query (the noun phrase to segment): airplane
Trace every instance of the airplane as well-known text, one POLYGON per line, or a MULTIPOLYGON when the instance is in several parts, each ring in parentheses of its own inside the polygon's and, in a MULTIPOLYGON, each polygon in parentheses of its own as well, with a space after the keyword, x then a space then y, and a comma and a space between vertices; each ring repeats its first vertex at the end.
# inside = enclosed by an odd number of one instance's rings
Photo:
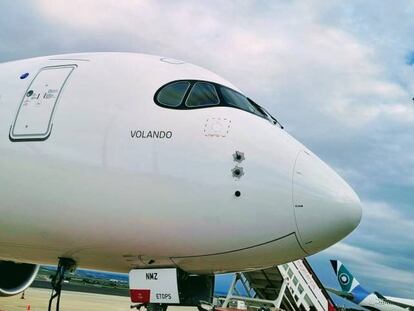
POLYGON ((82 53, 43 57, 0 63, 0 295, 17 295, 29 286, 37 273, 39 265, 59 265, 52 283, 53 293, 49 306, 54 298, 60 300, 61 286, 66 272, 77 267, 114 272, 130 272, 131 300, 149 304, 150 309, 160 310, 170 303, 191 304, 186 297, 199 288, 206 289, 196 297, 210 300, 215 274, 263 268, 287 262, 319 252, 345 237, 358 226, 362 214, 360 200, 351 187, 332 169, 307 148, 287 133, 276 119, 232 84, 215 73, 183 61, 159 56, 129 53, 82 53), (175 295, 150 292, 152 284, 157 284, 175 295), (140 289, 147 280, 149 289, 140 289))
POLYGON ((338 260, 331 260, 332 266, 335 272, 342 291, 339 291, 335 289, 327 288, 327 290, 356 304, 364 308, 374 311, 414 311, 414 300, 400 298, 388 296, 384 296, 377 292, 371 292, 364 289, 348 269, 338 260))

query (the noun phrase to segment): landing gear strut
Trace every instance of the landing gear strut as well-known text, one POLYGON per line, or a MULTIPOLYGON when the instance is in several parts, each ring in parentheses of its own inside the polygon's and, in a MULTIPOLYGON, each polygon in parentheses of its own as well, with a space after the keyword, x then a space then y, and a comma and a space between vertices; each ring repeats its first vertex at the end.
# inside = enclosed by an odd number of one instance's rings
POLYGON ((53 300, 57 298, 56 305, 56 311, 59 311, 60 300, 61 294, 62 284, 66 272, 75 270, 76 266, 76 262, 72 259, 68 258, 59 258, 59 261, 56 273, 52 278, 51 282, 52 288, 52 293, 49 302, 48 311, 51 311, 53 300))

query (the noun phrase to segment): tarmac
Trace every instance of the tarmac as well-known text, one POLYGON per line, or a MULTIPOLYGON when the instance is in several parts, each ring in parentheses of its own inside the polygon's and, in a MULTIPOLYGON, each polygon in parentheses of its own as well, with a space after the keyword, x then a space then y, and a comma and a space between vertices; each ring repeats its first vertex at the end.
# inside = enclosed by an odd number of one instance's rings
MULTIPOLYGON (((60 306, 60 311, 125 311, 130 310, 131 302, 129 297, 76 292, 70 291, 62 291, 60 306)), ((25 299, 21 299, 21 295, 9 297, 0 297, 0 311, 47 311, 51 291, 47 289, 35 288, 30 288, 25 291, 25 299)), ((169 307, 167 311, 195 311, 198 309, 194 307, 169 307)), ((145 311, 145 309, 140 310, 145 311)))

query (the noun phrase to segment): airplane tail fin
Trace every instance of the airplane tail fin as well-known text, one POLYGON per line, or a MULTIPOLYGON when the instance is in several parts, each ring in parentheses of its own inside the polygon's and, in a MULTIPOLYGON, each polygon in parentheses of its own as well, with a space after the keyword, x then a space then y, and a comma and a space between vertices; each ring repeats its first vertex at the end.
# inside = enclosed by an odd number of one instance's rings
POLYGON ((336 274, 338 282, 341 287, 342 292, 333 292, 340 296, 348 299, 355 303, 360 304, 366 297, 370 295, 370 292, 363 288, 358 281, 352 274, 340 261, 336 260, 331 260, 332 266, 336 274))
POLYGON ((331 260, 331 264, 336 274, 337 278, 343 292, 351 293, 359 284, 357 280, 352 274, 340 261, 336 260, 331 260))

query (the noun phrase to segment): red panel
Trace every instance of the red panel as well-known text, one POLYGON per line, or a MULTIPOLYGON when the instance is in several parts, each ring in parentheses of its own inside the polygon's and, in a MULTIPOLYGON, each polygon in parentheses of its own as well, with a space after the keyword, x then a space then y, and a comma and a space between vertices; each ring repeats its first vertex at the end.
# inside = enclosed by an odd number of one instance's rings
POLYGON ((150 290, 148 289, 131 289, 130 292, 131 301, 135 303, 149 303, 150 301, 150 290))

